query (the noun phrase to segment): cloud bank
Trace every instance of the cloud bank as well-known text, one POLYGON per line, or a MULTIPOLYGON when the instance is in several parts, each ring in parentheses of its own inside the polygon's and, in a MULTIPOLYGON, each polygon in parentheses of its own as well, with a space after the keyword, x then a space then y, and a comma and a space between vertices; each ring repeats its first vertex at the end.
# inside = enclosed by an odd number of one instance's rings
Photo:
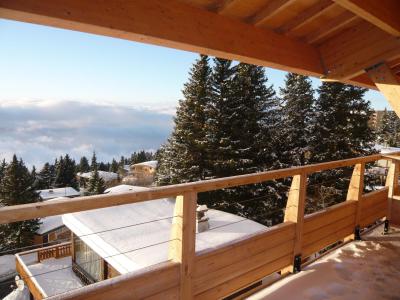
POLYGON ((14 153, 23 158, 28 166, 36 165, 39 169, 44 162, 53 160, 60 155, 67 153, 78 160, 83 154, 89 157, 95 149, 99 160, 107 161, 142 149, 149 150, 155 150, 168 138, 173 126, 173 108, 163 107, 152 108, 140 107, 133 108, 106 104, 85 103, 74 101, 0 101, 0 157, 9 160, 14 153))

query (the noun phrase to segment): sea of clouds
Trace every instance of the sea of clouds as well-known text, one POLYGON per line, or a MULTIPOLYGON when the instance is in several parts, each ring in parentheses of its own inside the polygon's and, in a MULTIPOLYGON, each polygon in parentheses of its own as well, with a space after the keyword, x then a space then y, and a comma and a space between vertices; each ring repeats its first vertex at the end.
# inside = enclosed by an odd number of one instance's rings
POLYGON ((83 155, 90 157, 95 150, 99 160, 108 161, 114 157, 118 158, 122 155, 128 155, 134 151, 143 149, 148 150, 155 150, 168 138, 173 126, 173 116, 176 108, 159 106, 145 107, 131 107, 111 104, 74 101, 52 101, 44 100, 36 101, 29 100, 25 101, 0 101, 0 159, 9 160, 15 152, 29 166, 35 165, 39 169, 45 161, 51 161, 63 154, 67 153, 77 160, 83 155))

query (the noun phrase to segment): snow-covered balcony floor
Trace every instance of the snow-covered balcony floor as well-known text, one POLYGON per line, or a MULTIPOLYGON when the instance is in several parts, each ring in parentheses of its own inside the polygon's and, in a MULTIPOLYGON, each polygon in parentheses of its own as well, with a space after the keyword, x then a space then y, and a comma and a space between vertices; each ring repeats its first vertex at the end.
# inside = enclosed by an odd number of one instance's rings
POLYGON ((75 274, 72 270, 72 259, 69 255, 68 257, 60 258, 58 259, 52 258, 44 260, 42 262, 33 264, 28 266, 29 270, 38 284, 46 294, 48 296, 52 296, 56 295, 79 288, 84 286, 79 278, 75 274))
POLYGON ((347 244, 322 257, 304 268, 301 272, 287 277, 247 298, 253 300, 297 299, 306 300, 317 300, 360 299, 365 300, 388 299, 400 299, 400 228, 392 228, 391 233, 387 235, 381 235, 384 227, 380 226, 362 236, 362 241, 355 241, 347 244))

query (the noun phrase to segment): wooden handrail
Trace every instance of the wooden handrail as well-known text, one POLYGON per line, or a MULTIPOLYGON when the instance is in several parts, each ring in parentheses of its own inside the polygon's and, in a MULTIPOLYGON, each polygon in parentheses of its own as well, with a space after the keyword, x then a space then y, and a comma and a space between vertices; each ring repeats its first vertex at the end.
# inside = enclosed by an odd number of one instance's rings
MULTIPOLYGON (((250 184, 258 183, 270 180, 294 176, 300 174, 309 174, 326 170, 331 169, 355 165, 356 164, 373 162, 380 159, 389 159, 380 154, 349 159, 283 169, 229 177, 200 181, 167 186, 150 188, 148 191, 132 192, 128 192, 119 194, 107 194, 81 197, 13 206, 0 208, 0 224, 5 224, 13 222, 62 214, 114 206, 140 202, 168 197, 175 197, 184 193, 197 192, 197 193, 250 184)), ((396 152, 391 155, 400 154, 400 152, 396 152)))
MULTIPOLYGON (((218 179, 154 188, 147 191, 119 194, 110 194, 10 207, 0 209, 0 224, 16 220, 21 220, 37 217, 138 202, 168 197, 178 196, 175 205, 169 252, 169 262, 151 277, 152 271, 145 272, 137 276, 121 276, 60 297, 62 299, 107 299, 108 294, 115 292, 115 285, 122 285, 126 290, 120 291, 121 299, 140 299, 139 295, 169 296, 180 299, 211 299, 224 297, 276 271, 300 271, 302 259, 338 241, 355 237, 351 234, 361 225, 367 225, 381 218, 390 216, 390 210, 385 208, 388 201, 388 192, 397 190, 398 163, 396 158, 379 155, 370 156, 325 163, 218 179), (197 193, 235 186, 261 182, 286 177, 293 177, 288 199, 284 223, 227 245, 201 253, 195 253, 195 229, 197 193), (304 209, 308 175, 315 172, 349 166, 355 166, 349 187, 346 202, 332 206, 315 214, 304 216, 304 209), (363 195, 363 185, 365 164, 381 159, 392 160, 392 166, 389 172, 387 184, 389 188, 363 195), (135 290, 136 297, 132 295, 130 290, 131 284, 137 286, 139 290, 135 290), (174 279, 162 278, 166 273, 175 275, 174 279), (158 291, 154 289, 158 282, 158 291)), ((60 245, 45 247, 41 252, 51 250, 60 245)), ((60 255, 56 253, 44 253, 43 258, 53 255, 60 255)), ((32 250, 24 253, 31 253, 36 250, 32 250)))

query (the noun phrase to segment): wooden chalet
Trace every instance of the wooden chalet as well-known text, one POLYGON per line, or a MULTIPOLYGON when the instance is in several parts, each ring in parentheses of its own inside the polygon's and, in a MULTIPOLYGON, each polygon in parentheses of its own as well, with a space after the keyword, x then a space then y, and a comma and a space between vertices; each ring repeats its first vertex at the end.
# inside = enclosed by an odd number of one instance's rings
MULTIPOLYGON (((155 188, 144 191, 94 196, 0 208, 0 224, 23 220, 146 201, 167 197, 177 197, 172 225, 168 261, 89 285, 48 299, 218 299, 232 295, 277 272, 299 272, 306 257, 338 241, 353 243, 362 229, 378 221, 385 221, 386 226, 400 224, 400 192, 398 186, 399 154, 378 155, 226 178, 155 188), (230 242, 202 252, 195 252, 196 241, 195 237, 196 201, 198 193, 288 177, 293 177, 284 222, 248 237, 230 242), (310 215, 304 214, 307 177, 313 173, 346 166, 354 167, 346 201, 310 215), (383 159, 390 162, 385 188, 371 193, 363 193, 365 165, 383 159)), ((378 90, 382 92, 396 113, 400 116, 400 0, 159 0, 0 0, 0 18, 40 24, 206 54, 313 76, 329 81, 339 81, 378 90)), ((30 276, 25 276, 29 286, 30 276)), ((397 284, 390 289, 399 289, 397 284)))

